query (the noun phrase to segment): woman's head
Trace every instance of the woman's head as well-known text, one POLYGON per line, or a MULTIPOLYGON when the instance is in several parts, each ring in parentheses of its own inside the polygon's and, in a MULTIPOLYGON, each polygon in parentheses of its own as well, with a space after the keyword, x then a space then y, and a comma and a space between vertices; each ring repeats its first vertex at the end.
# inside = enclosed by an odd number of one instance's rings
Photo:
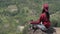
POLYGON ((43 8, 42 13, 46 13, 47 18, 49 19, 50 17, 48 10, 49 7, 48 4, 43 4, 43 8))
POLYGON ((43 11, 41 12, 48 12, 48 8, 49 8, 48 4, 43 4, 42 8, 43 6, 43 11))

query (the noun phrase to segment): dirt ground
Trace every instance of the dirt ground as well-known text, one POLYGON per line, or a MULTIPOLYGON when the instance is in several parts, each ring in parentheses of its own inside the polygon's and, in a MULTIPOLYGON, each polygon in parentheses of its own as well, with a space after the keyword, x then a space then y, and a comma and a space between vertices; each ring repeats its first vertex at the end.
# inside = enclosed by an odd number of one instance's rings
POLYGON ((27 33, 30 34, 60 34, 60 27, 55 27, 53 28, 55 29, 46 31, 50 33, 47 33, 40 31, 42 30, 37 30, 37 31, 33 33, 33 30, 31 30, 27 33), (54 31, 54 32, 53 33, 53 31, 54 31))
POLYGON ((56 28, 56 33, 59 34, 60 34, 60 27, 56 27, 55 30, 56 28))

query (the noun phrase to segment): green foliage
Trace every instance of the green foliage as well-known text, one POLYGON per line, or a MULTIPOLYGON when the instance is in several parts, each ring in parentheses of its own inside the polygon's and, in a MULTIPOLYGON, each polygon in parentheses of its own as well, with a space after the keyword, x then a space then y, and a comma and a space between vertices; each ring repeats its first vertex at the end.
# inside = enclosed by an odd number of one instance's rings
MULTIPOLYGON (((37 20, 38 19, 40 14, 41 14, 42 9, 40 8, 42 8, 42 4, 47 3, 49 4, 49 10, 51 16, 52 14, 50 21, 51 19, 52 26, 55 26, 52 24, 57 23, 58 23, 58 25, 56 26, 60 27, 60 23, 59 23, 60 21, 60 15, 59 17, 60 11, 59 13, 60 9, 59 11, 60 7, 60 0, 0 0, 0 34, 22 34, 19 30, 17 33, 17 26, 19 25, 23 25, 24 26, 29 20, 34 19, 32 20, 37 20)), ((27 30, 27 28, 26 26, 24 31, 27 30)), ((26 32, 27 32, 28 31, 26 31, 26 32)))
POLYGON ((60 13, 60 12, 56 12, 58 13, 52 14, 50 19, 53 27, 54 26, 55 26, 56 23, 58 28, 59 27, 60 27, 59 23, 60 25, 60 15, 59 17, 60 13))

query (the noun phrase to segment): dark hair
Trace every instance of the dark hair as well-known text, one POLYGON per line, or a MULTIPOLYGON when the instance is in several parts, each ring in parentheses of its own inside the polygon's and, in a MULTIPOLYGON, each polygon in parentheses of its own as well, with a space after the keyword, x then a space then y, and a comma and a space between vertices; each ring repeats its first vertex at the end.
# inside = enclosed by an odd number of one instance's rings
POLYGON ((46 11, 43 9, 42 12, 43 13, 46 11))
POLYGON ((46 12, 46 15, 49 20, 50 18, 49 12, 46 12))
POLYGON ((49 12, 46 12, 45 11, 43 8, 42 14, 43 13, 45 12, 46 14, 46 15, 49 21, 50 18, 50 16, 49 12))

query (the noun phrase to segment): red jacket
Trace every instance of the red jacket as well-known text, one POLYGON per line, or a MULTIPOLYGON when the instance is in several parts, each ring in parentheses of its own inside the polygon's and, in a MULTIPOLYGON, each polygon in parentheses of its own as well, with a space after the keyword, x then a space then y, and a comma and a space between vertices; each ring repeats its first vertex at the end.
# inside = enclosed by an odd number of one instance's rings
POLYGON ((32 21, 31 24, 40 24, 42 22, 46 27, 47 28, 51 27, 50 26, 50 22, 47 18, 45 13, 42 13, 38 20, 36 21, 32 21))
POLYGON ((42 22, 46 27, 47 28, 51 27, 50 26, 50 22, 46 15, 46 12, 48 12, 48 4, 44 4, 43 7, 43 12, 45 13, 42 13, 37 21, 32 21, 31 24, 40 24, 42 22))

